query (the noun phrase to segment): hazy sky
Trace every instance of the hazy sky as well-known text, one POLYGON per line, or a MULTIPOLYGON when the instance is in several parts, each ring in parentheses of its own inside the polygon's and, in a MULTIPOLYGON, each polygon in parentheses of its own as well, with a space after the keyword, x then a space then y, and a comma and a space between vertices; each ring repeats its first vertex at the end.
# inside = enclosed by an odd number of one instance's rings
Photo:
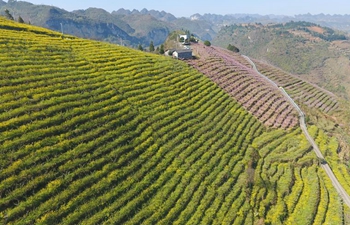
POLYGON ((350 14, 350 0, 211 0, 190 0, 186 1, 180 0, 26 0, 35 4, 42 4, 56 6, 70 11, 78 9, 85 9, 91 7, 95 7, 102 8, 110 12, 122 8, 131 10, 136 9, 140 10, 144 8, 150 9, 161 10, 171 13, 178 17, 183 16, 187 17, 196 13, 205 14, 203 13, 222 14, 249 13, 252 14, 256 13, 263 15, 273 14, 278 15, 292 15, 309 13, 314 14, 324 13, 325 14, 350 14))

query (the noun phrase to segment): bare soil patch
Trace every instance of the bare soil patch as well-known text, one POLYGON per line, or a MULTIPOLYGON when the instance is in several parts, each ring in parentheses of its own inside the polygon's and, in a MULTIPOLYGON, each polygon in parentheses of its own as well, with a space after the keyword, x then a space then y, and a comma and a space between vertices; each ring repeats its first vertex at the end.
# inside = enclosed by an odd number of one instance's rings
POLYGON ((312 26, 314 27, 309 27, 309 30, 322 34, 324 33, 324 29, 320 27, 316 26, 312 26))

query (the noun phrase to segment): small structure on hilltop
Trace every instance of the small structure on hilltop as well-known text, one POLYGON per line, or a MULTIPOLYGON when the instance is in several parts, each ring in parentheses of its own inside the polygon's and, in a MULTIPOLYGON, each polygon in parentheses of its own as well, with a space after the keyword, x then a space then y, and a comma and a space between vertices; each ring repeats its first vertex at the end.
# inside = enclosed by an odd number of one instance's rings
POLYGON ((192 59, 192 50, 190 49, 183 49, 179 50, 175 50, 172 55, 174 58, 181 59, 192 59))
POLYGON ((192 44, 190 42, 191 40, 190 35, 186 34, 184 35, 178 35, 178 42, 179 42, 184 45, 188 45, 192 44))
POLYGON ((189 41, 189 39, 188 35, 184 34, 186 35, 179 35, 179 42, 182 42, 180 41, 184 42, 189 41))

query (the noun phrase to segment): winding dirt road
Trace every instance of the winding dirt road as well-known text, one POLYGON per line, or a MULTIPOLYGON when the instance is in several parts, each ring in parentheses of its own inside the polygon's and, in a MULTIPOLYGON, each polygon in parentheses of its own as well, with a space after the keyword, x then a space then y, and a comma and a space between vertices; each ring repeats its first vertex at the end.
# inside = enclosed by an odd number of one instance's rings
MULTIPOLYGON (((314 151, 319 159, 321 163, 320 164, 321 166, 325 171, 328 176, 331 180, 333 185, 347 206, 350 207, 350 198, 349 196, 337 179, 332 171, 330 167, 325 160, 320 150, 314 140, 309 133, 305 122, 305 115, 300 108, 288 94, 284 89, 283 87, 279 87, 282 93, 299 113, 299 118, 300 126, 305 136, 309 142, 312 146, 314 151)), ((248 57, 246 56, 242 56, 244 57, 249 61, 255 71, 276 87, 278 87, 278 85, 257 70, 256 66, 252 60, 248 57)))

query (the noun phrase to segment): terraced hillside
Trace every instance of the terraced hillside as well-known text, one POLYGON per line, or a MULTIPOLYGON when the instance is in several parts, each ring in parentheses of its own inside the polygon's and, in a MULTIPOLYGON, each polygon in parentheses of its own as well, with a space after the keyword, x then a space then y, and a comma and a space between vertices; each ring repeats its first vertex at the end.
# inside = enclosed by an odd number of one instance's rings
MULTIPOLYGON (((339 224, 346 219, 348 212, 325 174, 318 166, 318 161, 300 129, 268 129, 217 85, 205 76, 182 62, 109 44, 70 37, 42 29, 0 19, 0 223, 5 224, 236 224, 321 224, 339 224)), ((325 146, 337 144, 326 139, 325 146)))
POLYGON ((293 108, 280 92, 278 89, 273 86, 253 70, 248 61, 238 54, 233 57, 230 53, 223 49, 215 47, 207 47, 201 44, 193 44, 192 47, 194 51, 199 57, 199 59, 189 61, 188 63, 206 75, 240 103, 249 111, 267 126, 287 128, 294 127, 298 122, 297 114, 293 108))
POLYGON ((326 113, 336 110, 338 107, 337 97, 333 94, 320 88, 313 85, 297 77, 287 73, 277 68, 259 61, 254 60, 258 70, 263 74, 276 83, 280 86, 283 86, 286 91, 296 100, 301 103, 311 108, 318 109, 326 113))

